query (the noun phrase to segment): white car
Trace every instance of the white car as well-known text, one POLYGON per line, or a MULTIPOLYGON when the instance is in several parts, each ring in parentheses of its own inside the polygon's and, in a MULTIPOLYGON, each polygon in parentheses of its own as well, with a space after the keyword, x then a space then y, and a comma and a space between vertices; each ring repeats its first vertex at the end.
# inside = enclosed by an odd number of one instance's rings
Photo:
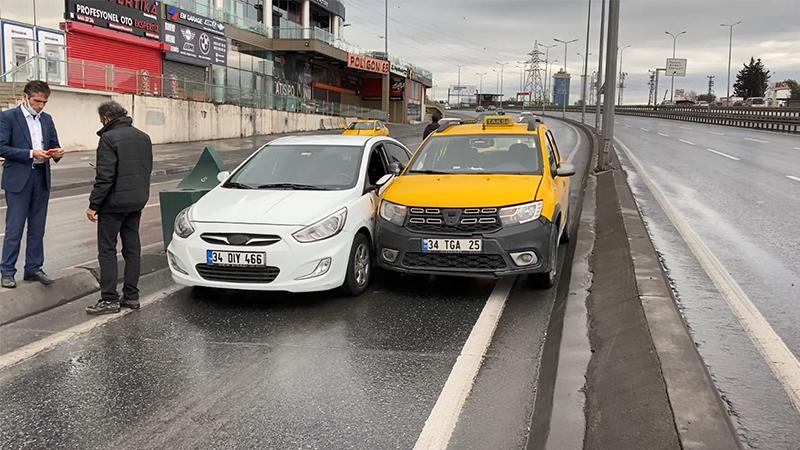
POLYGON ((372 268, 374 218, 378 201, 377 190, 408 163, 411 154, 405 146, 390 137, 323 135, 280 138, 260 148, 231 174, 224 172, 218 177, 222 183, 177 216, 173 238, 168 248, 168 259, 173 279, 180 285, 228 289, 300 292, 322 291, 340 287, 348 295, 358 295, 368 287, 372 268))

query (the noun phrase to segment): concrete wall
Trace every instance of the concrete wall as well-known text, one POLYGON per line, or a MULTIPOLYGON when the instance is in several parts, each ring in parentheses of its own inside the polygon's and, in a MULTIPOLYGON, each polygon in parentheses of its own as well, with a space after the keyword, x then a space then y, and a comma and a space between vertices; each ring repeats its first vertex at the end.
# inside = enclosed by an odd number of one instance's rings
POLYGON ((96 133, 101 127, 96 108, 103 102, 114 100, 122 104, 129 112, 136 126, 150 135, 154 144, 197 141, 307 131, 343 129, 355 119, 242 107, 230 105, 223 105, 166 98, 119 94, 61 87, 54 87, 47 110, 54 118, 62 146, 66 151, 95 149, 98 141, 96 133))

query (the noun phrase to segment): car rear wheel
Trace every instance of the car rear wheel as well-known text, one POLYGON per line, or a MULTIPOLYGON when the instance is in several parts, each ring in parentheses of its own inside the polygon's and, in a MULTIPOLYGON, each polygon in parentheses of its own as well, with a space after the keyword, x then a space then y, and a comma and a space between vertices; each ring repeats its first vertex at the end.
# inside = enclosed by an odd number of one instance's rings
POLYGON ((553 230, 551 241, 549 258, 549 270, 543 273, 534 274, 528 275, 528 281, 531 287, 538 289, 548 289, 553 287, 556 282, 558 274, 558 243, 559 239, 558 234, 558 229, 553 230))
POLYGON ((369 240, 364 234, 358 233, 355 238, 351 249, 346 278, 344 283, 341 288, 346 295, 353 296, 357 296, 363 293, 367 288, 370 281, 372 270, 372 254, 369 240))

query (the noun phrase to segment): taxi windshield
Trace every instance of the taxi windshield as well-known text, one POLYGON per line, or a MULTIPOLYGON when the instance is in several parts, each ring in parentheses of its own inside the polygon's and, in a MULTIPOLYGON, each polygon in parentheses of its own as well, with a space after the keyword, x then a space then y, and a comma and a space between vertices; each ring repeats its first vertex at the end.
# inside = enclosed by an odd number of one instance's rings
POLYGON ((370 122, 353 122, 348 128, 348 129, 353 130, 373 130, 374 128, 374 124, 370 122))
POLYGON ((509 174, 542 175, 541 151, 538 146, 538 138, 534 135, 480 135, 478 136, 434 136, 419 151, 410 165, 409 174, 509 174))
POLYGON ((346 190, 354 187, 357 182, 362 159, 363 146, 335 146, 317 145, 311 146, 271 145, 264 147, 232 176, 222 187, 227 188, 252 189, 311 190, 346 190))

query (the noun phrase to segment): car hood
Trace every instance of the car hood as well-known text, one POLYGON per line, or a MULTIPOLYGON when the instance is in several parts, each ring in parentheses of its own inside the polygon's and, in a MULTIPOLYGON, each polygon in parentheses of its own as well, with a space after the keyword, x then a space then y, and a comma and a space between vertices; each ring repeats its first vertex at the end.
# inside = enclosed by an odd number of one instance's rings
POLYGON ((212 190, 198 201, 192 210, 192 220, 196 222, 288 225, 307 226, 344 207, 353 194, 353 190, 337 191, 256 190, 224 189, 219 187, 212 190))
POLYGON ((486 207, 498 207, 532 202, 543 177, 535 175, 403 175, 394 180, 383 194, 384 199, 393 203, 409 206, 453 208, 486 207))

